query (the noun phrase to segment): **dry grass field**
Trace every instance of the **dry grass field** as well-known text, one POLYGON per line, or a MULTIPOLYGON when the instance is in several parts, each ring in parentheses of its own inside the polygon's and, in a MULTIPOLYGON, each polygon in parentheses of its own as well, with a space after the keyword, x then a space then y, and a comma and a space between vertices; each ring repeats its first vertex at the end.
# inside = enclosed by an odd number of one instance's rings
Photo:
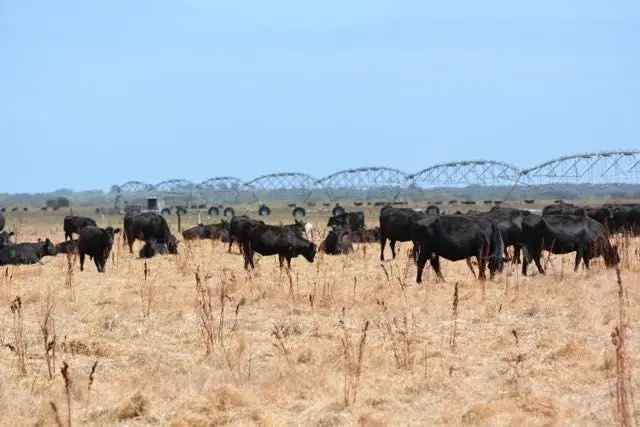
MULTIPOLYGON (((354 255, 337 257, 319 255, 313 265, 301 258, 293 260, 290 274, 278 268, 277 257, 261 258, 255 273, 245 273, 240 255, 227 252, 223 243, 206 241, 180 245, 180 255, 154 258, 146 263, 127 253, 118 239, 105 275, 97 273, 92 263, 81 274, 77 260, 63 256, 44 258, 42 265, 2 268, 0 279, 0 424, 5 425, 67 425, 69 413, 73 425, 164 425, 179 426, 258 425, 378 426, 389 425, 610 425, 639 418, 632 392, 640 389, 638 322, 640 318, 640 242, 631 240, 623 250, 622 277, 624 294, 620 297, 615 270, 606 270, 600 260, 588 271, 572 272, 573 257, 548 257, 548 276, 522 277, 514 266, 484 284, 474 280, 464 263, 442 262, 447 283, 436 283, 430 270, 423 285, 415 285, 415 267, 408 258, 409 244, 402 245, 398 259, 380 264, 379 245, 359 245, 354 255), (611 334, 622 322, 624 345, 617 355, 611 334), (623 419, 617 407, 621 398, 627 399, 628 417, 623 419), (66 383, 60 370, 66 365, 66 383)), ((56 242, 63 239, 62 216, 36 213, 15 219, 8 215, 8 229, 16 229, 21 242, 49 236, 56 242)), ((97 218, 102 226, 121 224, 120 217, 97 218)))

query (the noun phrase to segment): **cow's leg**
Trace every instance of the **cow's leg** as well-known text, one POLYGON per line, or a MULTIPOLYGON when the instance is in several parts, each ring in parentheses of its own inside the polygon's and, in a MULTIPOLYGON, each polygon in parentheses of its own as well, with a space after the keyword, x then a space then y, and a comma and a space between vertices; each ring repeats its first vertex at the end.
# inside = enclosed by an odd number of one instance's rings
POLYGON ((102 272, 102 262, 101 257, 97 256, 98 257, 94 257, 94 262, 96 266, 98 272, 102 272))
POLYGON ((80 258, 80 271, 83 271, 84 268, 85 254, 84 252, 80 252, 79 256, 80 258))
POLYGON ((545 274, 545 272, 543 268, 540 260, 542 252, 541 250, 534 254, 533 258, 536 266, 537 267, 540 274, 545 274))
POLYGON ((576 272, 578 271, 581 259, 581 258, 585 257, 585 254, 583 254, 581 249, 577 249, 576 252, 575 262, 574 267, 574 272, 576 272))
POLYGON ((127 243, 129 248, 130 254, 133 254, 133 246, 135 239, 135 237, 131 236, 131 237, 127 239, 127 243))
MULTIPOLYGON (((228 253, 231 253, 232 247, 234 241, 232 237, 230 237, 230 239, 228 249, 228 253)), ((243 251, 241 250, 240 250, 241 252, 243 251)))
POLYGON ((438 255, 433 255, 435 256, 431 256, 430 263, 436 274, 438 281, 442 281, 444 282, 445 280, 442 274, 440 266, 439 257, 438 255))
POLYGON ((278 256, 279 260, 279 265, 280 269, 282 269, 284 264, 284 256, 279 254, 278 256))
POLYGON ((518 244, 514 244, 514 251, 513 264, 517 264, 521 263, 521 245, 518 244))
POLYGON ((69 234, 66 230, 65 233, 65 242, 70 239, 71 235, 70 237, 69 234))
POLYGON ((480 253, 478 257, 477 256, 478 264, 478 278, 481 282, 486 280, 486 269, 487 257, 486 257, 484 252, 485 252, 484 248, 482 248, 480 253))
POLYGON ((291 257, 287 256, 286 258, 287 264, 288 269, 291 269, 291 257))
POLYGON ((391 239, 390 240, 390 245, 392 252, 392 258, 394 259, 396 258, 396 254, 395 249, 396 241, 391 239))
POLYGON ((381 232, 380 244, 381 242, 381 247, 380 260, 383 261, 384 261, 384 251, 386 244, 386 242, 387 238, 381 232))
POLYGON ((426 262, 429 257, 425 250, 419 250, 418 252, 417 265, 417 275, 416 282, 421 284, 422 280, 422 276, 423 272, 426 262))
POLYGON ((472 264, 471 258, 466 258, 466 262, 468 267, 472 273, 472 274, 476 279, 476 275, 475 270, 472 264))

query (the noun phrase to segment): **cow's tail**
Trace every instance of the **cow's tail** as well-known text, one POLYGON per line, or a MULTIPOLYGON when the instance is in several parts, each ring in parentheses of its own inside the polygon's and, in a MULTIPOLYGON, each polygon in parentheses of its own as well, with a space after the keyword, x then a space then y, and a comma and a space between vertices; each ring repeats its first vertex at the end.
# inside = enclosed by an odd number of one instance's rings
POLYGON ((497 226, 493 225, 491 234, 490 239, 490 266, 493 266, 493 269, 501 272, 504 264, 504 243, 501 232, 497 226))

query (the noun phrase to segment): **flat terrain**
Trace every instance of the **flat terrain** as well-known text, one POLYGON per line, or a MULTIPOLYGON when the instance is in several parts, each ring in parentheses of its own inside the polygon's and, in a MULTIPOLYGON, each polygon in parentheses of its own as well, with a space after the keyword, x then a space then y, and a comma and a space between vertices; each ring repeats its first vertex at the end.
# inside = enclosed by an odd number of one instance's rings
MULTIPOLYGON (((354 255, 337 257, 319 255, 312 265, 302 258, 294 259, 291 274, 279 270, 276 257, 261 258, 256 273, 246 273, 236 247, 230 255, 223 243, 206 241, 180 245, 180 255, 157 258, 145 262, 128 253, 118 239, 105 275, 97 273, 92 263, 80 273, 77 260, 63 256, 44 258, 42 265, 3 268, 0 277, 0 424, 45 425, 66 424, 68 404, 74 425, 162 425, 185 426, 234 425, 462 425, 610 425, 616 422, 616 352, 610 335, 619 322, 622 306, 626 340, 627 389, 639 390, 637 323, 640 319, 640 258, 637 241, 630 240, 622 251, 622 277, 625 294, 620 300, 615 270, 606 270, 600 261, 594 262, 590 271, 572 272, 573 257, 549 257, 547 276, 522 277, 515 265, 485 284, 475 280, 464 263, 442 262, 447 283, 436 283, 430 270, 423 285, 415 285, 415 267, 407 257, 408 244, 403 244, 398 259, 380 264, 378 244, 360 245, 354 255), (50 335, 56 335, 54 379, 49 379, 42 328, 48 305, 51 309, 50 335), (68 396, 60 370, 66 361, 70 380, 68 396), (20 314, 9 307, 18 295, 21 300, 20 314), (19 355, 20 341, 25 342, 24 370, 19 355), (96 360, 97 364, 92 382, 89 374, 96 360)), ((21 242, 47 237, 62 241, 62 215, 33 213, 14 219, 7 213, 8 229, 16 229, 21 242)), ((121 217, 97 217, 101 226, 121 224, 121 217)), ((321 233, 324 221, 314 220, 321 233)), ((197 219, 184 219, 191 226, 197 219)))

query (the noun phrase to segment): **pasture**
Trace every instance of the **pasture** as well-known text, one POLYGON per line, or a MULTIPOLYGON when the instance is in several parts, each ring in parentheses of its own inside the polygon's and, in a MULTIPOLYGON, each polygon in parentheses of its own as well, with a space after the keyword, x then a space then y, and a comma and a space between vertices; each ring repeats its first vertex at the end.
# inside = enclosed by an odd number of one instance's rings
MULTIPOLYGON (((446 283, 438 283, 428 267, 422 285, 415 284, 416 267, 408 255, 410 243, 401 244, 398 258, 380 263, 378 244, 357 245, 355 253, 343 257, 318 254, 313 265, 300 257, 293 260, 291 272, 279 269, 277 257, 260 257, 255 272, 246 272, 236 246, 231 254, 224 243, 206 240, 180 244, 179 255, 143 260, 127 251, 119 234, 104 274, 97 273, 92 263, 81 274, 77 258, 64 255, 43 258, 42 265, 2 267, 0 278, 0 408, 0 423, 20 425, 66 425, 69 414, 74 425, 170 425, 174 426, 257 425, 381 426, 386 425, 609 425, 619 422, 618 395, 630 396, 638 387, 639 342, 636 335, 640 312, 640 244, 636 238, 621 239, 621 288, 614 269, 605 269, 601 259, 593 261, 591 270, 573 271, 573 256, 546 257, 547 275, 521 276, 519 266, 507 265, 504 272, 483 283, 473 278, 464 262, 441 261, 446 283), (621 325, 625 345, 616 352, 611 333, 621 325)), ((63 241, 62 212, 7 214, 7 230, 15 230, 20 242, 49 237, 55 242, 63 241)), ((121 216, 93 216, 101 226, 122 226, 121 216)), ((328 214, 309 217, 322 236, 328 214)), ((272 223, 290 223, 290 216, 283 213, 266 219, 272 223)), ((367 211, 368 226, 378 225, 374 209, 367 211)), ((183 228, 196 224, 196 215, 183 217, 183 228)), ((171 216, 169 225, 177 236, 176 216, 171 216)))

